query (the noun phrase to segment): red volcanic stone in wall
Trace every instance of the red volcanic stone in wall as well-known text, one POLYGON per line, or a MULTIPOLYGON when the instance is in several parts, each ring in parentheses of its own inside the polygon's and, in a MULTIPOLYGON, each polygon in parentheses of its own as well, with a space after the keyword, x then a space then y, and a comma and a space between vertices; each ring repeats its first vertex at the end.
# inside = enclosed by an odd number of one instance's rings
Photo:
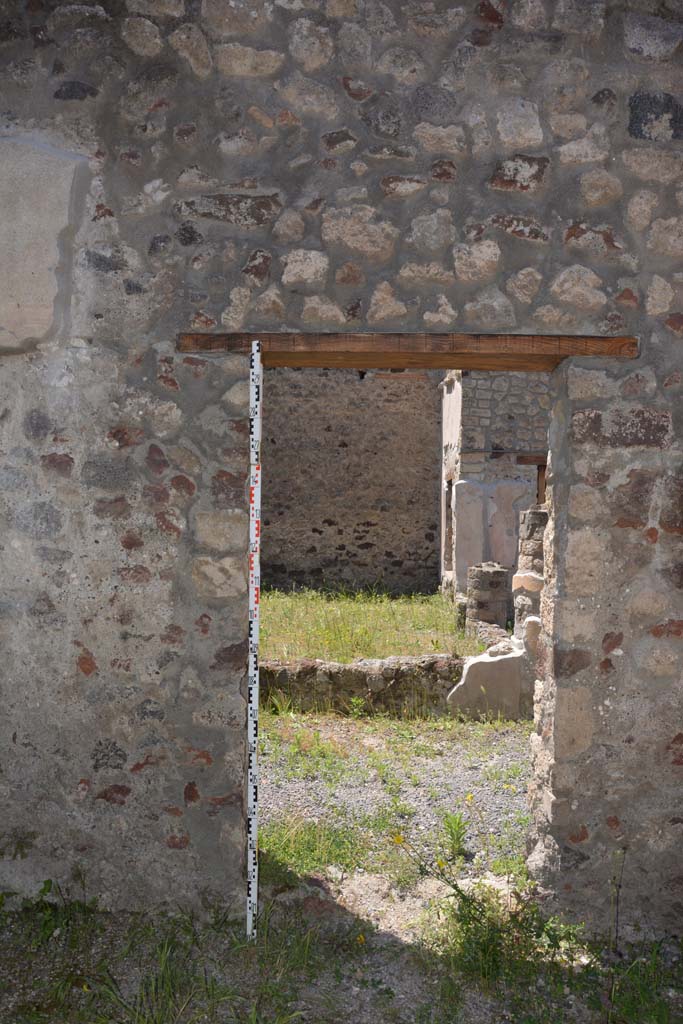
POLYGON ((130 769, 133 775, 137 775, 146 768, 155 768, 159 763, 159 758, 157 758, 152 754, 145 754, 142 761, 136 761, 132 768, 130 769))
POLYGON ((261 249, 256 249, 250 255, 240 271, 256 285, 264 284, 268 280, 272 261, 272 256, 268 251, 261 249))
POLYGON ((135 584, 147 584, 152 578, 152 574, 149 569, 142 565, 136 565, 123 567, 117 570, 117 575, 127 582, 135 584))
POLYGON ((604 654, 608 655, 618 648, 619 648, 623 640, 623 632, 609 632, 604 635, 602 642, 602 649, 604 654))
POLYGON ((209 807, 207 812, 209 816, 216 816, 224 807, 233 806, 242 806, 243 802, 243 796, 241 791, 236 790, 231 793, 221 796, 216 796, 209 798, 208 803, 209 807))
POLYGON ((550 161, 547 157, 537 157, 520 154, 515 154, 509 158, 499 164, 490 180, 490 184, 493 189, 507 191, 534 192, 538 190, 543 183, 546 171, 550 161))
POLYGON ((457 174, 457 168, 453 161, 445 159, 440 159, 433 162, 431 166, 431 178, 438 181, 455 181, 457 174))
POLYGON ((590 652, 586 650, 574 649, 564 651, 555 649, 554 656, 555 675, 558 677, 570 677, 589 667, 592 662, 592 656, 590 652))
POLYGON ((171 816, 176 817, 182 817, 184 812, 181 808, 173 805, 168 805, 163 807, 162 808, 163 812, 171 816))
POLYGON ((679 335, 683 336, 683 313, 678 312, 670 315, 665 322, 667 327, 673 332, 679 335))
POLYGON ((147 754, 142 761, 136 762, 130 769, 131 773, 138 774, 147 768, 157 766, 160 762, 159 758, 151 754, 147 754))
POLYGON ((478 17, 494 27, 499 28, 504 24, 504 17, 502 12, 504 5, 499 2, 497 6, 489 0, 480 0, 477 11, 478 17), (502 8, 499 11, 498 7, 502 8))
POLYGON ((165 504, 169 501, 170 495, 168 490, 164 485, 158 484, 146 485, 143 489, 143 496, 147 503, 152 506, 165 504))
POLYGON ((146 464, 151 473, 155 475, 162 475, 168 469, 170 464, 163 451, 157 444, 150 444, 146 457, 146 464))
POLYGON ((183 365, 190 367, 193 376, 198 379, 204 376, 209 365, 207 360, 192 356, 188 356, 183 359, 183 365))
POLYGON ((651 527, 644 531, 643 535, 648 543, 652 544, 656 544, 659 538, 659 532, 656 527, 651 527))
POLYGON ((605 675, 610 673, 614 671, 614 665, 610 658, 605 658, 599 663, 598 667, 601 674, 605 675))
POLYGON ((667 533, 679 535, 683 535, 683 476, 676 476, 668 474, 663 478, 661 491, 662 503, 659 522, 660 527, 667 533))
POLYGON ((683 766, 683 732, 676 734, 667 746, 666 749, 673 754, 672 762, 671 763, 676 766, 683 766))
POLYGON ((572 416, 571 431, 573 440, 578 443, 593 443, 603 447, 639 447, 664 448, 670 446, 671 428, 671 415, 668 411, 645 407, 625 410, 617 409, 611 413, 604 413, 600 410, 590 409, 576 411, 572 416))
POLYGON ((489 218, 488 223, 493 227, 499 228, 514 237, 528 241, 545 243, 549 241, 548 231, 535 219, 528 217, 509 214, 497 214, 489 218))
POLYGON ((224 647, 216 651, 215 656, 215 660, 211 667, 212 670, 229 669, 246 671, 248 648, 247 641, 224 647))
POLYGON ((636 294, 629 288, 625 288, 615 297, 615 301, 621 304, 633 308, 637 308, 639 304, 639 300, 636 294))
POLYGON ((582 250, 592 248, 605 253, 614 252, 622 252, 624 247, 621 243, 616 240, 612 229, 608 227, 593 228, 584 222, 575 222, 566 230, 564 238, 565 244, 571 245, 573 243, 582 250))
POLYGON ((576 833, 569 836, 569 841, 576 844, 581 843, 587 840, 589 836, 588 830, 585 824, 582 824, 576 833))
POLYGON ((182 528, 173 518, 174 514, 173 510, 167 511, 156 511, 155 518, 158 528, 163 532, 167 534, 178 536, 182 535, 182 528))
POLYGON ((615 815, 607 816, 606 822, 607 826, 614 831, 621 831, 621 823, 619 818, 615 815))
POLYGON ((187 848, 190 843, 190 836, 186 833, 181 834, 171 834, 166 839, 166 844, 168 848, 178 850, 187 848))
POLYGON ((345 128, 323 134, 322 139, 323 144, 327 150, 332 152, 340 150, 344 152, 354 148, 358 140, 356 136, 346 128, 345 128))
POLYGON ((191 755, 190 763, 195 764, 203 764, 210 767, 213 763, 213 758, 208 750, 189 747, 186 747, 186 752, 191 755))
POLYGON ((213 618, 207 613, 204 613, 195 620, 195 625, 201 636, 209 636, 210 626, 213 618))
POLYGON ((346 76, 342 78, 342 84, 344 89, 349 97, 358 102, 368 99, 373 93, 373 89, 360 80, 346 76))
POLYGON ((104 219, 113 218, 114 214, 112 209, 102 203, 97 203, 95 209, 95 213, 91 221, 98 221, 104 219))
POLYGON ((340 267, 336 272, 335 279, 338 284, 356 286, 365 283, 365 276, 360 266, 352 262, 347 262, 340 267))
POLYGON ((170 479, 170 486, 177 492, 189 497, 193 496, 196 491, 196 486, 192 480, 181 474, 179 474, 170 479))
POLYGON ((51 453, 46 455, 41 456, 41 464, 46 470, 54 472, 63 477, 70 477, 74 464, 74 460, 71 455, 64 453, 51 453))
POLYGON ((670 619, 652 627, 649 631, 655 638, 675 637, 678 638, 683 637, 683 620, 676 620, 670 619))
POLYGON ((208 329, 212 328, 217 325, 217 320, 209 314, 202 310, 196 310, 192 317, 190 324, 192 328, 197 329, 203 328, 208 329))
POLYGON ((111 804, 121 806, 125 805, 127 798, 131 791, 129 786, 117 784, 113 784, 100 791, 95 798, 98 800, 103 800, 111 804))
POLYGON ((174 377, 169 374, 161 374, 157 376, 157 381, 167 388, 175 391, 179 390, 179 384, 175 377, 174 377))
POLYGON ((162 643, 173 645, 177 645, 182 642, 185 635, 185 630, 179 624, 169 624, 166 628, 163 634, 161 634, 160 639, 162 643))
POLYGON ((135 446, 141 444, 144 438, 143 431, 139 428, 135 428, 123 425, 119 425, 108 432, 107 438, 116 444, 118 448, 123 448, 135 446))
POLYGON ((616 518, 615 525, 621 528, 631 528, 636 529, 645 527, 648 523, 650 506, 657 481, 656 474, 643 470, 634 469, 629 471, 627 482, 614 489, 610 498, 610 506, 612 513, 616 518))
POLYGON ((131 509, 127 499, 123 496, 119 496, 111 499, 100 499, 95 502, 93 508, 94 514, 99 518, 119 519, 127 517, 130 513, 131 509))
POLYGON ((144 542, 138 533, 132 530, 128 530, 120 539, 120 543, 123 548, 128 551, 138 549, 144 546, 144 542))
POLYGON ((186 805, 198 802, 200 799, 200 794, 197 786, 194 781, 189 781, 184 788, 184 801, 186 805))
POLYGON ((411 195, 425 187, 426 183, 424 179, 410 176, 396 175, 386 175, 380 181, 380 186, 383 192, 387 196, 397 196, 399 197, 411 195))
POLYGON ((97 671, 98 667, 97 663, 91 651, 84 647, 77 661, 77 665, 80 672, 86 676, 90 676, 97 671))
POLYGON ((219 470, 211 479, 211 489, 215 507, 231 506, 244 500, 245 477, 223 470, 219 470))

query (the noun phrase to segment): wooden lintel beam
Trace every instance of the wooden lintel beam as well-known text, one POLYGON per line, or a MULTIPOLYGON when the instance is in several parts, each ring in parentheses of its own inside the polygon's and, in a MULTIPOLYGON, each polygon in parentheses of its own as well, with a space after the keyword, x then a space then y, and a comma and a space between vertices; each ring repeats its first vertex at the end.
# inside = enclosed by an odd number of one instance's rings
POLYGON ((253 339, 262 341, 262 358, 265 366, 297 367, 328 367, 362 369, 381 368, 403 369, 410 368, 464 369, 498 371, 551 371, 565 358, 573 356, 632 359, 638 356, 638 341, 632 337, 596 337, 561 335, 386 333, 382 334, 266 332, 242 332, 238 333, 183 333, 178 336, 177 351, 185 353, 249 353, 253 339))
POLYGON ((547 454, 522 454, 517 456, 516 461, 517 465, 530 465, 545 466, 547 462, 547 454))

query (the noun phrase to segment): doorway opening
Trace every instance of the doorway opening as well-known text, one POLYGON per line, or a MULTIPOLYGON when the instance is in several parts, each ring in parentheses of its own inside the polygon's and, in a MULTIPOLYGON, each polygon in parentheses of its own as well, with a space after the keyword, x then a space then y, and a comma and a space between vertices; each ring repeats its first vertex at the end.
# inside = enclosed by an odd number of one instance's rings
MULTIPOLYGON (((407 707, 398 682, 410 684, 415 674, 399 672, 395 666, 370 661, 367 676, 347 664, 336 675, 327 669, 319 673, 317 663, 307 659, 301 670, 299 696, 311 702, 315 713, 321 695, 329 701, 338 693, 340 682, 357 688, 346 704, 344 721, 337 717, 332 737, 291 718, 301 713, 283 685, 292 680, 275 673, 270 710, 279 722, 270 739, 267 728, 262 739, 265 761, 276 769, 262 787, 265 828, 263 849, 278 864, 278 839, 294 833, 281 816, 288 803, 280 788, 283 781, 299 778, 314 780, 319 772, 318 788, 307 785, 290 794, 292 811, 306 819, 307 812, 314 815, 313 825, 302 829, 305 843, 312 842, 317 859, 331 856, 330 850, 321 851, 320 838, 331 823, 322 819, 327 812, 338 816, 344 804, 339 786, 346 786, 356 801, 356 809, 340 827, 346 836, 359 813, 362 817, 369 805, 361 781, 378 780, 388 801, 374 808, 381 820, 395 830, 402 816, 409 820, 416 809, 407 798, 408 776, 402 780, 396 771, 397 760, 408 767, 414 757, 425 757, 428 777, 433 778, 434 758, 443 756, 445 748, 437 743, 424 745, 424 737, 413 730, 400 750, 396 736, 406 738, 404 721, 390 717, 395 708, 374 708, 377 693, 384 690, 397 699, 399 711, 415 712, 414 704, 407 707), (390 753, 388 760, 358 766, 359 750, 373 748, 372 735, 385 728, 394 739, 379 739, 390 753), (368 736, 349 745, 343 738, 354 721, 368 719, 368 736), (277 758, 284 775, 278 780, 277 758), (361 775, 346 772, 349 765, 361 775), (269 809, 276 817, 268 824, 269 809)), ((637 354, 637 344, 633 338, 576 338, 564 336, 408 335, 305 335, 291 334, 259 334, 266 367, 356 369, 363 382, 369 370, 430 370, 449 365, 459 367, 461 387, 464 373, 550 372, 568 355, 634 358, 637 354)), ((506 644, 515 645, 500 624, 501 610, 510 606, 501 574, 507 580, 510 572, 506 565, 486 561, 473 567, 475 592, 466 595, 466 620, 489 619, 488 626, 503 632, 506 644)), ((484 456, 501 466, 513 459, 516 467, 529 468, 535 498, 543 492, 545 452, 508 449, 491 436, 471 445, 459 458, 484 456)), ((474 836, 488 835, 487 826, 479 827, 473 815, 466 815, 466 804, 475 802, 475 790, 461 791, 466 780, 454 771, 446 775, 460 787, 456 795, 465 805, 456 811, 440 810, 440 823, 447 832, 462 826, 474 836)), ((487 537, 485 526, 493 522, 488 513, 504 504, 498 495, 491 499, 488 480, 478 480, 478 500, 481 508, 479 548, 483 556, 492 554, 494 543, 511 543, 505 530, 495 530, 487 537)), ((249 351, 253 335, 185 335, 179 341, 180 351, 249 351)), ((492 763, 477 739, 472 754, 477 768, 486 768, 491 780, 504 786, 506 793, 517 795, 517 784, 511 781, 513 773, 519 777, 525 768, 508 765, 497 756, 492 763)), ((453 474, 446 476, 447 503, 453 512, 451 572, 457 577, 459 545, 466 518, 459 514, 458 490, 469 483, 453 474)), ((460 716, 438 716, 431 705, 419 723, 422 731, 427 721, 434 734, 476 726, 472 735, 478 737, 482 722, 463 722, 460 716)), ((420 806, 437 805, 439 795, 451 801, 455 793, 444 780, 431 788, 420 806)), ((453 680, 444 675, 443 658, 434 663, 435 693, 451 690, 453 680)), ((538 544, 538 524, 542 517, 534 516, 529 527, 532 536, 529 575, 539 571, 538 560, 535 565, 533 547, 538 544)), ((496 809, 494 827, 501 831, 501 808, 495 794, 488 794, 483 801, 487 809, 496 809)), ((496 667, 499 671, 512 651, 497 651, 496 667)), ((360 844, 371 851, 376 866, 379 854, 376 844, 360 844)), ((519 673, 505 676, 503 689, 507 692, 510 679, 520 681, 519 673)), ((481 638, 477 625, 471 624, 470 634, 481 638)), ((499 723, 482 714, 494 730, 499 723)), ((441 528, 440 537, 449 538, 448 529, 441 528)), ((452 594, 463 593, 455 581, 452 594)), ((361 826, 373 833, 369 819, 361 826)), ((468 761, 464 752, 456 767, 468 761)), ((507 659, 511 672, 513 657, 507 659)))
MULTIPOLYGON (((375 901, 383 915, 400 898, 408 918, 424 895, 423 866, 439 861, 470 880, 490 871, 505 884, 517 884, 524 874, 531 699, 520 714, 499 714, 496 709, 449 715, 448 696, 462 678, 465 659, 479 655, 495 639, 509 641, 505 617, 497 635, 484 635, 458 621, 452 577, 459 528, 455 500, 463 482, 490 495, 479 507, 480 559, 486 561, 494 548, 488 534, 515 552, 507 568, 505 603, 513 606, 508 584, 516 564, 518 511, 537 501, 537 465, 518 464, 519 443, 499 444, 502 437, 529 430, 529 407, 513 415, 524 386, 510 375, 481 372, 476 380, 439 370, 272 368, 264 373, 262 464, 261 730, 260 847, 264 895, 314 875, 341 900, 375 901), (494 397, 507 418, 498 433, 487 427, 477 453, 481 479, 464 480, 472 451, 463 451, 463 438, 490 416, 494 397), (459 416, 454 417, 448 401, 459 390, 459 416), (456 452, 457 470, 449 474, 450 453, 456 452)), ((539 442, 545 460, 548 403, 543 403, 546 427, 539 442)))

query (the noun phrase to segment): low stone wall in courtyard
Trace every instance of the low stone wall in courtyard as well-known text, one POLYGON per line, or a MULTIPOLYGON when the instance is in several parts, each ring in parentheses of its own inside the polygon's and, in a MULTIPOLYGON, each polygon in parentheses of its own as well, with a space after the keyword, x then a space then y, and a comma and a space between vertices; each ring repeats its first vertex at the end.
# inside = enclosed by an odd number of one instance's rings
POLYGON ((384 659, 363 659, 347 664, 308 659, 290 663, 275 661, 262 662, 260 667, 261 693, 266 700, 281 693, 302 710, 331 709, 348 712, 356 707, 365 711, 383 711, 395 714, 417 714, 444 715, 449 713, 446 701, 449 692, 461 677, 465 659, 444 654, 416 656, 394 656, 384 659))

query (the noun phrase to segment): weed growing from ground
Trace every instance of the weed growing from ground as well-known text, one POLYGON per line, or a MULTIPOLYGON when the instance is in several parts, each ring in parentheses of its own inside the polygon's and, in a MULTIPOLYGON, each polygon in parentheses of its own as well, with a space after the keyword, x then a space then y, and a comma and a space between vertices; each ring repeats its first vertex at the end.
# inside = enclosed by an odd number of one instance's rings
POLYGON ((444 846, 446 855, 451 861, 458 861, 464 857, 466 852, 466 840, 468 828, 467 820, 461 812, 457 811, 443 814, 443 823, 445 838, 444 846))

